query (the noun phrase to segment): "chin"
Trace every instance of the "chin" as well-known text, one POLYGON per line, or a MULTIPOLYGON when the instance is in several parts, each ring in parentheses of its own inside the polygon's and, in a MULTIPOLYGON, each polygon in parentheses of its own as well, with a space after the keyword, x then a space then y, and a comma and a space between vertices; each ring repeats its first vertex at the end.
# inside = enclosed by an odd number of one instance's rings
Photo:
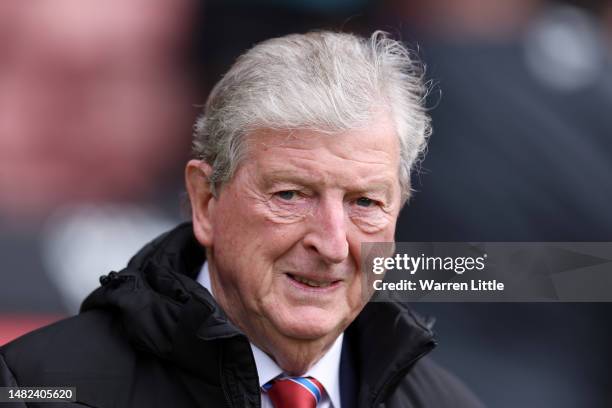
POLYGON ((291 318, 276 322, 280 332, 287 337, 302 340, 317 340, 333 334, 334 338, 342 332, 344 328, 341 321, 338 317, 331 316, 320 309, 316 308, 305 308, 308 309, 317 309, 315 310, 301 310, 293 314, 291 318))

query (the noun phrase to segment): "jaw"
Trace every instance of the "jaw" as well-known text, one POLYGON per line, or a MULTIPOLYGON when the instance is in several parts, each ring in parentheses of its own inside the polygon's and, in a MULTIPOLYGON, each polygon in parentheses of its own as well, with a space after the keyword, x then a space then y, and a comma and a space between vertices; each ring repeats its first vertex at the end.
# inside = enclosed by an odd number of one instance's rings
POLYGON ((293 319, 284 321, 266 320, 255 330, 244 330, 251 341, 270 356, 286 373, 293 375, 302 375, 322 358, 333 345, 338 337, 355 318, 352 314, 337 320, 332 318, 333 312, 316 307, 303 306, 291 309, 293 319))
POLYGON ((329 316, 330 312, 317 307, 307 306, 286 308, 274 303, 265 306, 259 305, 259 313, 246 313, 244 309, 237 310, 231 306, 239 304, 240 298, 227 298, 225 293, 219 293, 217 300, 231 322, 239 328, 251 342, 271 357, 285 372, 296 376, 304 373, 322 357, 332 345, 345 327, 338 327, 332 320, 322 321, 322 316, 329 316), (310 316, 304 321, 305 314, 310 316), (307 324, 308 319, 312 324, 307 324), (309 310, 305 313, 304 308, 309 310))

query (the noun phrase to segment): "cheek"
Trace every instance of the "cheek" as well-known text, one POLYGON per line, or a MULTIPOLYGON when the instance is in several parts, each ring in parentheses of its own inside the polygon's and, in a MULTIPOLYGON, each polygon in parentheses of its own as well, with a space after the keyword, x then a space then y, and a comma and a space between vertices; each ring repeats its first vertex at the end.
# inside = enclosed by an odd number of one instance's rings
POLYGON ((351 299, 359 299, 360 302, 366 302, 373 292, 371 285, 372 282, 368 282, 362 271, 362 244, 370 242, 395 242, 394 238, 396 222, 396 218, 392 217, 386 224, 384 228, 378 229, 373 233, 365 233, 362 227, 354 226, 350 231, 348 236, 349 248, 351 255, 356 265, 356 278, 353 285, 358 287, 357 293, 351 292, 351 299))
POLYGON ((347 208, 348 214, 352 224, 364 234, 370 235, 369 241, 373 237, 377 237, 378 240, 382 240, 393 239, 395 229, 395 225, 398 215, 396 211, 390 210, 386 210, 380 207, 368 208, 361 208, 358 206, 352 205, 347 208))
MULTIPOLYGON (((385 217, 384 222, 382 221, 378 224, 374 225, 370 224, 364 225, 364 221, 351 220, 352 222, 351 228, 348 232, 348 239, 350 251, 353 255, 355 260, 359 262, 361 254, 361 246, 363 243, 376 242, 394 242, 396 221, 396 217, 385 217)), ((360 267, 359 263, 356 267, 360 267)))
POLYGON ((258 225, 257 217, 254 214, 253 207, 251 199, 240 194, 233 188, 229 188, 221 192, 221 196, 216 206, 213 216, 213 224, 215 239, 216 243, 223 242, 239 245, 241 241, 252 239, 257 233, 258 225))
POLYGON ((213 244, 215 256, 219 262, 237 269, 245 269, 250 272, 255 269, 266 270, 271 270, 276 259, 280 258, 287 251, 299 240, 301 223, 277 223, 269 219, 269 213, 262 211, 258 201, 249 199, 235 200, 232 195, 228 195, 218 205, 213 228, 213 244))
POLYGON ((352 222, 360 229, 363 233, 368 234, 384 235, 385 230, 388 228, 390 221, 388 217, 384 213, 380 212, 376 214, 352 214, 351 217, 352 222))

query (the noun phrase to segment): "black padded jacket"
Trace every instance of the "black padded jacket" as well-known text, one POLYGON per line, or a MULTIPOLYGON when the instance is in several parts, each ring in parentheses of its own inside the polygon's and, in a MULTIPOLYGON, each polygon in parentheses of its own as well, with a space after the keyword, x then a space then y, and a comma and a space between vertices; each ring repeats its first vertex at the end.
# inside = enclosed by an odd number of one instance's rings
MULTIPOLYGON (((248 340, 226 317, 207 290, 194 281, 205 258, 204 252, 193 236, 191 224, 186 223, 163 235, 143 248, 120 273, 111 273, 101 279, 102 285, 85 300, 78 315, 30 333, 0 348, 0 386, 76 386, 76 403, 0 403, 0 407, 41 407, 84 406, 104 408, 117 407, 224 407, 243 408, 260 406, 260 393, 256 368, 248 340)), ((345 332, 341 366, 342 408, 360 407, 393 408, 475 408, 483 406, 456 378, 424 356, 436 345, 429 326, 402 304, 370 302, 345 332)))

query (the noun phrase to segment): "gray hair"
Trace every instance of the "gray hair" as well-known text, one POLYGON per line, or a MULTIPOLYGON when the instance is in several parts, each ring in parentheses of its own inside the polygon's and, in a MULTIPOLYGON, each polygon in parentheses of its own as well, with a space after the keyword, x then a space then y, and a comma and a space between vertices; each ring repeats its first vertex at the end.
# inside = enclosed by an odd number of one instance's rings
POLYGON ((355 129, 370 124, 374 114, 387 111, 393 120, 400 143, 400 162, 399 177, 404 202, 410 194, 410 175, 412 166, 425 150, 426 140, 430 133, 430 119, 424 107, 427 88, 423 80, 424 69, 401 43, 389 38, 385 32, 377 31, 368 39, 349 34, 321 31, 304 34, 294 34, 262 42, 241 56, 211 92, 202 114, 194 124, 193 153, 213 168, 209 181, 214 195, 216 185, 221 185, 231 179, 244 154, 244 136, 257 129, 309 129, 331 133, 355 129))

